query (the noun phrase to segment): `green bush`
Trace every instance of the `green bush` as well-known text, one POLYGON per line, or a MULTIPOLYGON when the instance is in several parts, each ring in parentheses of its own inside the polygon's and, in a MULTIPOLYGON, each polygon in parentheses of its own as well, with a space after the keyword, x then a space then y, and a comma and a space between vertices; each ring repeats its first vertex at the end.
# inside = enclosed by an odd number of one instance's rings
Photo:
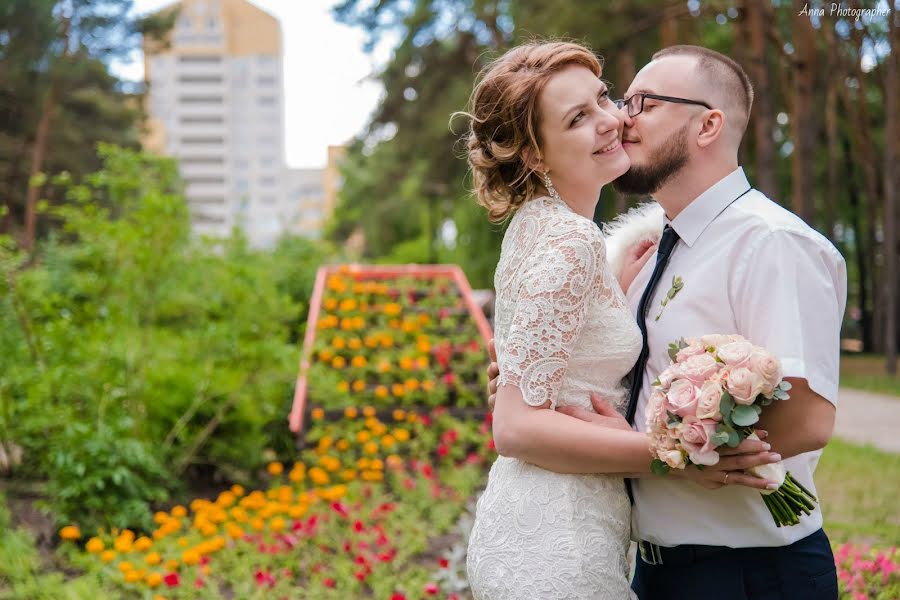
POLYGON ((66 193, 67 204, 43 213, 41 218, 57 220, 56 234, 42 243, 34 260, 24 255, 9 238, 0 238, 0 444, 18 444, 25 452, 16 476, 48 480, 53 493, 48 505, 57 517, 65 520, 77 506, 89 506, 93 514, 117 522, 146 519, 147 504, 179 490, 179 480, 191 476, 251 483, 273 447, 285 448, 292 444, 285 424, 295 380, 304 318, 316 269, 325 259, 328 250, 308 240, 284 239, 273 252, 256 251, 238 231, 225 240, 198 239, 190 235, 189 215, 173 161, 111 146, 100 146, 103 169, 75 183, 64 174, 50 179, 66 193), (99 497, 89 500, 92 485, 99 497))

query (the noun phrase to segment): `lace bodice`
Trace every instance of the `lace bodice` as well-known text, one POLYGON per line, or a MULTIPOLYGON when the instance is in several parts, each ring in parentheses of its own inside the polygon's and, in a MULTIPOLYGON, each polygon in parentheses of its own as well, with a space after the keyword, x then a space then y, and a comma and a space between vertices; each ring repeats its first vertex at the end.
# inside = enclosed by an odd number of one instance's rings
MULTIPOLYGON (((495 276, 496 302, 495 341, 500 369, 500 384, 517 385, 528 405, 576 405, 592 411, 589 394, 595 390, 624 413, 627 396, 621 381, 635 363, 641 348, 641 335, 623 295, 606 262, 604 240, 598 226, 574 212, 561 200, 542 198, 527 202, 514 216, 505 235, 495 276)), ((630 505, 620 476, 559 474, 513 458, 499 456, 491 470, 487 487, 479 502, 468 549, 467 570, 475 600, 621 600, 631 598, 626 557, 630 530, 630 505)))
POLYGON ((542 198, 527 202, 513 218, 503 240, 500 260, 495 274, 496 306, 495 342, 500 368, 500 384, 508 383, 519 387, 527 404, 542 405, 549 399, 554 409, 559 402, 591 409, 589 393, 594 390, 624 412, 627 396, 621 382, 636 362, 641 346, 641 335, 620 288, 606 263, 604 239, 600 229, 591 221, 575 213, 561 200, 542 198))

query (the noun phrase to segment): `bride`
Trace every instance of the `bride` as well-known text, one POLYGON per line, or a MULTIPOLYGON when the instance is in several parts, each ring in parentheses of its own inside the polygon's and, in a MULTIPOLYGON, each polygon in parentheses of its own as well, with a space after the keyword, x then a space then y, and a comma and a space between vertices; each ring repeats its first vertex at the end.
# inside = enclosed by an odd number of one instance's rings
MULTIPOLYGON (((646 435, 633 431, 622 416, 628 397, 622 381, 634 365, 642 348, 642 336, 622 292, 653 251, 628 266, 617 281, 608 265, 603 235, 592 219, 602 187, 628 171, 630 162, 620 143, 626 115, 618 110, 601 76, 601 64, 590 50, 573 43, 541 42, 516 47, 487 67, 474 90, 469 110, 468 159, 473 172, 475 193, 494 223, 510 219, 496 272, 496 345, 500 374, 494 417, 494 440, 499 454, 479 503, 468 549, 468 579, 476 600, 634 599, 629 586, 627 561, 631 508, 622 477, 649 474, 650 456, 646 435), (611 404, 597 402, 610 427, 598 427, 562 414, 567 410, 596 410, 590 396, 597 393, 611 404)), ((703 481, 704 473, 689 469, 677 475, 703 481)))

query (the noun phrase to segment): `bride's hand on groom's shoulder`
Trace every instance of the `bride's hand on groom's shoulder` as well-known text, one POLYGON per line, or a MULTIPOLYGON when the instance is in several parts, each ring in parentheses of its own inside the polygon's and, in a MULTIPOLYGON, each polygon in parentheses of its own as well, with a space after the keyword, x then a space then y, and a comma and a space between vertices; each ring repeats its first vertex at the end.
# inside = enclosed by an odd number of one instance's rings
POLYGON ((596 412, 592 412, 575 406, 562 406, 557 408, 556 412, 562 413, 579 419, 605 427, 630 431, 632 430, 626 419, 608 402, 594 392, 590 396, 593 407, 596 412))

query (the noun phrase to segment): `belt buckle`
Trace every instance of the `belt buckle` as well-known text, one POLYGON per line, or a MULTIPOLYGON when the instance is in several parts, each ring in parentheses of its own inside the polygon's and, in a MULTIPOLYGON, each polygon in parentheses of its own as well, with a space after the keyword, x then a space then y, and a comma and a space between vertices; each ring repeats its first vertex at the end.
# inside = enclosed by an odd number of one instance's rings
POLYGON ((650 565, 662 565, 663 563, 659 546, 642 540, 638 542, 638 548, 644 562, 650 565))

